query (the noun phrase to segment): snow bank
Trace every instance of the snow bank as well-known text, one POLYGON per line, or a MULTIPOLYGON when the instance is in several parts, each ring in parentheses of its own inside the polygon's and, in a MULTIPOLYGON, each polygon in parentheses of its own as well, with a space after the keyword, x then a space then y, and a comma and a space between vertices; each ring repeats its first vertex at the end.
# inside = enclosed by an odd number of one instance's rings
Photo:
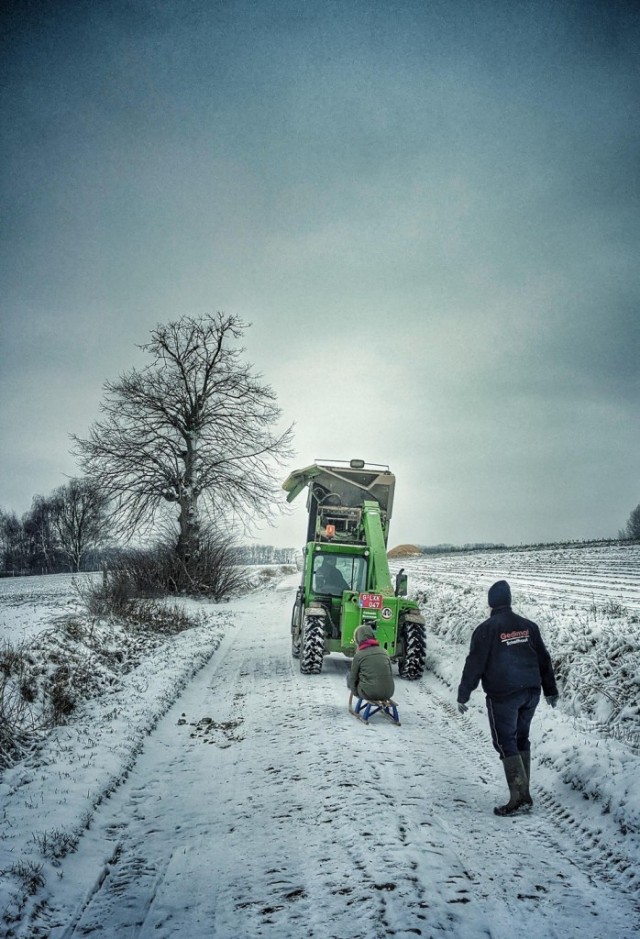
MULTIPOLYGON (((219 645, 223 633, 224 613, 208 609, 205 616, 196 601, 186 601, 200 616, 201 625, 164 640, 152 650, 148 645, 143 661, 119 678, 115 687, 102 686, 100 696, 80 704, 68 725, 54 728, 34 756, 5 771, 0 786, 0 796, 4 809, 0 824, 0 908, 8 922, 21 918, 30 895, 53 878, 60 859, 75 848, 84 830, 90 827, 95 808, 122 783, 154 727, 196 671, 205 664, 219 645)), ((115 626, 101 627, 110 630, 113 643, 118 645, 115 626)))

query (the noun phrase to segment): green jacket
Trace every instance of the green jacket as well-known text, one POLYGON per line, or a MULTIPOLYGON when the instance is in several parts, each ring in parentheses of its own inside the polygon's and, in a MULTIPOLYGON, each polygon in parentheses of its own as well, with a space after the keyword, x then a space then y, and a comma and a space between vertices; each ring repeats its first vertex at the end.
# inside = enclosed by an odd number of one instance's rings
POLYGON ((359 648, 352 661, 349 686, 355 695, 370 700, 383 700, 391 698, 394 692, 394 682, 390 660, 386 651, 377 644, 359 648))

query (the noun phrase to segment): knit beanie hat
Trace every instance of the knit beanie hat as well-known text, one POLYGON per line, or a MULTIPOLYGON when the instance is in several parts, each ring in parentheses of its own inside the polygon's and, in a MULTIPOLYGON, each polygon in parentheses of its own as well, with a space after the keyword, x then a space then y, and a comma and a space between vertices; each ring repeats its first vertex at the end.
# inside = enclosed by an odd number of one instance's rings
POLYGON ((363 624, 358 627, 355 631, 354 635, 357 645, 369 639, 375 639, 374 633, 371 627, 367 624, 363 624))
POLYGON ((488 603, 491 609, 495 609, 499 607, 507 606, 511 606, 511 593, 509 584, 504 579, 493 584, 488 593, 488 603))

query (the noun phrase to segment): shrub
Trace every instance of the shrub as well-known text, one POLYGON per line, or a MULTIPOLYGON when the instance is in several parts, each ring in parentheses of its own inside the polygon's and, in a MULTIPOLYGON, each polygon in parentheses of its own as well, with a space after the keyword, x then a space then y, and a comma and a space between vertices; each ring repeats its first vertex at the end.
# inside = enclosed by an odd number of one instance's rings
POLYGON ((244 569, 236 563, 233 547, 211 536, 202 538, 196 564, 192 563, 188 572, 171 545, 162 543, 151 549, 128 551, 115 558, 104 567, 102 585, 86 587, 84 597, 90 614, 97 616, 113 615, 129 619, 139 619, 140 605, 139 601, 179 594, 205 596, 215 600, 221 600, 247 586, 244 569))
POLYGON ((42 709, 38 701, 37 679, 33 660, 24 646, 13 646, 5 642, 0 648, 0 767, 5 767, 23 755, 34 733, 40 730, 46 723, 42 709))
POLYGON ((250 576, 250 583, 258 587, 268 586, 279 580, 284 576, 290 574, 295 573, 295 567, 291 565, 276 565, 278 566, 260 568, 250 576))

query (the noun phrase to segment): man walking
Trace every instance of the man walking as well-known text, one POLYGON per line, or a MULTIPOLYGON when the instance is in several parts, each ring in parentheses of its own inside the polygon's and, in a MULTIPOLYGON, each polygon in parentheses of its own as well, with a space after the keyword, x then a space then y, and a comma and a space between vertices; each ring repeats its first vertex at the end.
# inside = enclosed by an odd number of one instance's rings
POLYGON ((510 584, 503 580, 494 584, 488 591, 488 600, 492 615, 474 630, 457 695, 458 709, 465 714, 471 693, 481 681, 484 689, 493 744, 502 759, 510 796, 508 803, 493 809, 496 815, 504 816, 530 810, 533 803, 529 792, 530 760, 529 728, 542 691, 552 708, 557 704, 558 694, 550 656, 544 644, 538 625, 512 612, 510 584))

